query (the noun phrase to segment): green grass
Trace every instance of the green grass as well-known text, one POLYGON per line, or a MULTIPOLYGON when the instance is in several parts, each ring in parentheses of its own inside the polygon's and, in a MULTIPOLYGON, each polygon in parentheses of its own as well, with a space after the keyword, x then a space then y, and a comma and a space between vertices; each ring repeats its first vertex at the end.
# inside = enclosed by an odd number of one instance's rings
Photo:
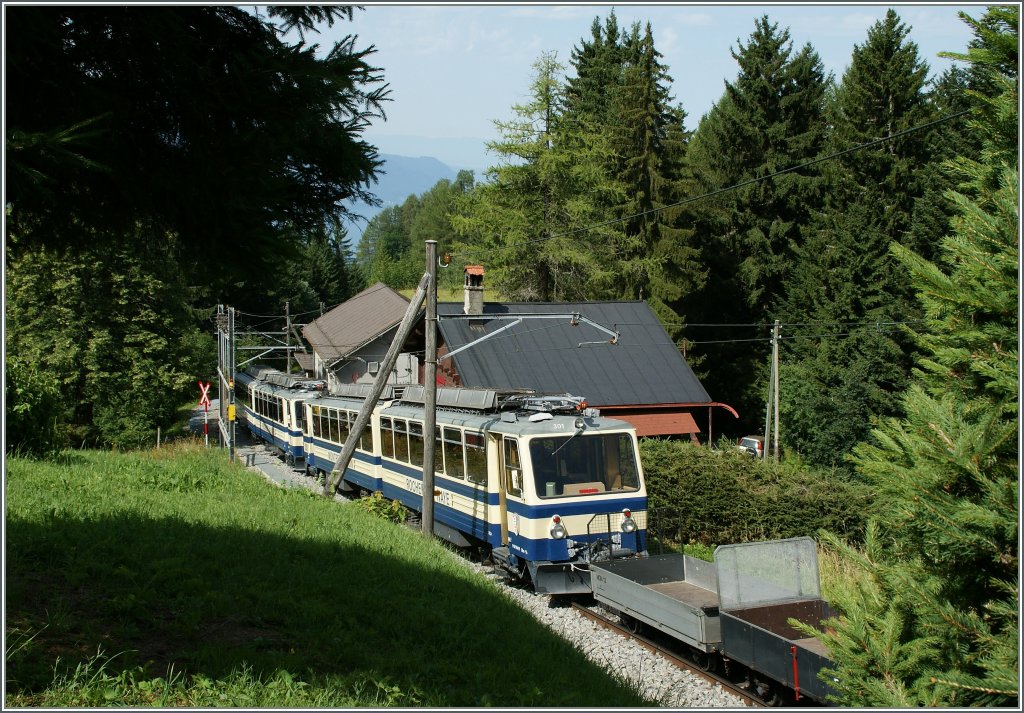
POLYGON ((15 706, 471 707, 585 706, 612 707, 646 705, 633 690, 617 681, 502 595, 494 584, 460 565, 442 545, 354 506, 332 502, 306 492, 279 489, 241 467, 227 463, 224 452, 189 442, 138 453, 68 452, 53 461, 7 460, 6 543, 6 705, 15 706))

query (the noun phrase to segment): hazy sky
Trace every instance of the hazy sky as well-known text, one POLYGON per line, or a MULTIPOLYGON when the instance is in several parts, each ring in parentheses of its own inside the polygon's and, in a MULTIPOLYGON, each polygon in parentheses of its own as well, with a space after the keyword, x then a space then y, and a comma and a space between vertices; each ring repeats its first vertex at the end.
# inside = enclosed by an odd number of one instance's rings
POLYGON ((868 28, 891 7, 897 11, 934 76, 953 64, 936 56, 939 51, 963 51, 972 36, 969 27, 956 16, 959 9, 980 18, 986 4, 776 4, 768 3, 733 5, 673 3, 615 4, 467 4, 401 5, 366 2, 364 11, 355 10, 353 22, 336 25, 319 39, 324 46, 343 33, 358 34, 357 47, 377 46, 369 61, 382 68, 393 99, 386 104, 387 122, 377 122, 365 136, 384 153, 437 156, 449 164, 480 169, 487 160, 481 143, 497 137, 493 120, 513 118, 512 106, 527 99, 534 63, 543 52, 553 52, 567 68, 572 48, 588 37, 594 17, 604 19, 613 8, 621 28, 635 21, 651 22, 656 45, 673 80, 673 95, 689 115, 686 124, 691 130, 722 94, 725 80, 734 81, 739 68, 729 51, 748 41, 756 18, 765 14, 781 28, 789 28, 794 50, 809 42, 815 48, 827 69, 839 79, 849 63, 854 44, 864 44, 868 28))

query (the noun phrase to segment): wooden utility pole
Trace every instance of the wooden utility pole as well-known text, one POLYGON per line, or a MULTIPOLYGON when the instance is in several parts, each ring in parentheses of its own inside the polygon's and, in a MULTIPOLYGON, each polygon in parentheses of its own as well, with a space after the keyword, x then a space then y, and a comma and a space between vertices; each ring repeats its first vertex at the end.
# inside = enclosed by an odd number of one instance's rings
POLYGON ((399 327, 395 337, 381 365, 370 391, 360 410, 339 456, 324 484, 323 493, 324 497, 332 497, 349 463, 361 435, 369 422, 374 407, 381 394, 394 367, 400 351, 411 331, 425 297, 430 280, 430 274, 425 273, 421 279, 416 292, 399 327))
POLYGON ((436 404, 437 338, 436 334, 437 314, 437 260, 436 253, 437 241, 427 240, 425 245, 426 259, 426 273, 429 277, 426 299, 425 332, 425 370, 424 377, 425 403, 424 426, 424 462, 422 482, 422 533, 428 537, 433 536, 434 506, 434 480, 436 453, 436 404))
POLYGON ((287 375, 291 373, 291 358, 290 333, 291 329, 290 310, 290 301, 286 300, 285 305, 285 317, 286 321, 285 332, 285 341, 286 367, 284 371, 287 375))
POLYGON ((780 324, 780 320, 775 320, 773 332, 773 342, 772 375, 773 380, 772 389, 774 404, 774 436, 773 445, 774 460, 777 464, 779 460, 779 354, 780 324))
MULTIPOLYGON (((762 457, 766 459, 770 444, 770 440, 772 433, 772 408, 773 398, 772 389, 775 381, 770 373, 768 383, 768 391, 766 399, 765 422, 765 427, 763 439, 763 450, 762 457)), ((773 355, 774 353, 774 338, 773 340, 773 355)))

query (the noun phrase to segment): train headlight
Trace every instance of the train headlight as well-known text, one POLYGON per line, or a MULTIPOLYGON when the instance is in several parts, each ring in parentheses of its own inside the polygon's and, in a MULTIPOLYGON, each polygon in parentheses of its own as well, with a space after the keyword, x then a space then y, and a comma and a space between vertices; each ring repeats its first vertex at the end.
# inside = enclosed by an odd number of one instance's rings
POLYGON ((552 524, 550 528, 550 534, 553 539, 560 540, 566 538, 567 533, 563 525, 562 525, 560 516, 554 515, 552 518, 552 524))
POLYGON ((629 534, 635 532, 637 528, 635 520, 631 517, 631 513, 629 509, 623 509, 623 519, 621 525, 622 532, 629 534))

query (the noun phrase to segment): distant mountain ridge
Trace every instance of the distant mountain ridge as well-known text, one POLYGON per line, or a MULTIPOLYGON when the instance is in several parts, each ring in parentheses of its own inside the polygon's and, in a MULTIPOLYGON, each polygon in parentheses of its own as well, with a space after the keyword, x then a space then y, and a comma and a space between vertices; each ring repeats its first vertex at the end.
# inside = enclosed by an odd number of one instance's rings
POLYGON ((412 157, 393 154, 378 154, 385 164, 378 176, 378 182, 371 186, 371 190, 382 202, 381 207, 372 207, 362 203, 350 203, 348 207, 356 215, 362 216, 363 220, 346 221, 352 245, 357 243, 369 220, 385 208, 401 204, 411 195, 419 195, 429 190, 441 179, 455 180, 458 172, 436 158, 428 156, 412 157))

